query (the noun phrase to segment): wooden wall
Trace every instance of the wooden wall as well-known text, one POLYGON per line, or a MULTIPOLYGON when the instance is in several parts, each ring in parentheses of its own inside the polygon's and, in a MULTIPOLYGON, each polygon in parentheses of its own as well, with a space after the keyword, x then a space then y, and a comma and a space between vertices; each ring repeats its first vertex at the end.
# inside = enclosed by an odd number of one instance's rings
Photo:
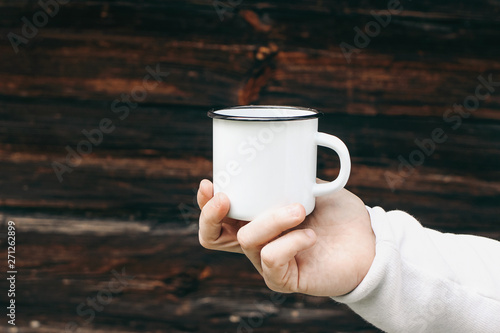
MULTIPOLYGON (((402 10, 347 62, 339 45, 344 42, 355 46, 356 27, 362 29, 374 19, 372 12, 388 14, 386 1, 190 1, 143 0, 139 1, 72 1, 53 9, 35 35, 22 41, 17 54, 9 41, 10 32, 22 36, 23 18, 44 20, 38 1, 0 1, 0 153, 0 214, 2 251, 6 251, 6 221, 14 220, 17 228, 17 332, 64 332, 68 322, 74 322, 85 332, 379 332, 345 307, 328 299, 296 295, 272 295, 245 257, 203 250, 196 239, 198 211, 192 200, 200 179, 211 177, 211 120, 205 116, 209 109, 242 104, 279 104, 312 107, 324 112, 319 129, 339 136, 348 145, 354 162, 348 188, 369 204, 407 210, 427 226, 444 231, 471 233, 500 239, 500 85, 491 86, 490 94, 469 117, 446 112, 475 94, 479 76, 500 82, 500 1, 401 1, 402 10), (109 118, 115 128, 59 182, 52 162, 65 163, 67 145, 74 150, 85 137, 81 131, 96 129, 104 118, 109 118), (131 277, 93 317, 76 313, 79 305, 105 289, 123 269, 131 277), (417 157, 415 140, 429 139, 438 127, 448 136, 417 168, 399 170, 401 158, 417 157), (168 73, 143 96, 136 96, 149 67, 168 73), (113 104, 133 93, 129 104, 113 104)), ((336 176, 337 160, 321 148, 317 173, 328 180, 336 176)), ((2 298, 8 288, 5 278, 0 283, 2 298)), ((3 314, 0 329, 9 327, 3 314)))

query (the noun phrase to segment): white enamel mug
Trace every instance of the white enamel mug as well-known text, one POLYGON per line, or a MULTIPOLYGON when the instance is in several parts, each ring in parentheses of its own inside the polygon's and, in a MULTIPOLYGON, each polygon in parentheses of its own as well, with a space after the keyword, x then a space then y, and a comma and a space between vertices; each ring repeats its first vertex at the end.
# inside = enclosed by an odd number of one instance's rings
POLYGON ((229 217, 240 220, 250 221, 263 212, 293 203, 303 204, 307 214, 311 213, 315 206, 315 197, 324 195, 343 189, 350 175, 351 164, 348 150, 344 143, 335 136, 318 132, 318 117, 323 114, 315 110, 306 108, 282 106, 239 106, 221 110, 208 112, 208 116, 213 118, 213 174, 214 192, 224 192, 230 200, 229 217), (338 154, 340 161, 340 171, 338 177, 329 183, 316 184, 317 145, 330 148, 338 154))

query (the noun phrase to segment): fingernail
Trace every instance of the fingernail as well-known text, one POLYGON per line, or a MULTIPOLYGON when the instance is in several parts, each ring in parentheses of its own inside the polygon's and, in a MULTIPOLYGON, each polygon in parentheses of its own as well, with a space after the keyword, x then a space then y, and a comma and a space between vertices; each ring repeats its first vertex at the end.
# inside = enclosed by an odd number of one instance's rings
POLYGON ((299 217, 301 213, 301 207, 296 204, 293 204, 289 209, 290 216, 291 215, 295 217, 299 217))
POLYGON ((315 237, 315 232, 313 230, 309 229, 305 229, 304 231, 308 237, 312 239, 313 238, 315 237))
POLYGON ((213 201, 213 205, 215 208, 219 208, 221 206, 221 202, 219 193, 216 193, 213 198, 212 203, 213 201))
POLYGON ((200 188, 202 188, 208 186, 209 181, 206 179, 202 179, 204 180, 201 180, 200 184, 200 188))

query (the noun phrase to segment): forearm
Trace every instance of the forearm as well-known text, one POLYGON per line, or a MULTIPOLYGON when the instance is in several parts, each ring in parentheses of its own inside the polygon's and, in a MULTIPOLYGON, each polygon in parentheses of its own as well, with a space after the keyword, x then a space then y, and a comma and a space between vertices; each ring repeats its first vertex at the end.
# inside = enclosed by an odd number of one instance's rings
POLYGON ((386 212, 378 207, 369 210, 376 239, 376 257, 366 277, 356 289, 347 295, 333 298, 337 301, 345 303, 369 322, 388 332, 500 332, 500 243, 492 240, 480 237, 443 234, 423 227, 412 216, 400 211, 386 212))

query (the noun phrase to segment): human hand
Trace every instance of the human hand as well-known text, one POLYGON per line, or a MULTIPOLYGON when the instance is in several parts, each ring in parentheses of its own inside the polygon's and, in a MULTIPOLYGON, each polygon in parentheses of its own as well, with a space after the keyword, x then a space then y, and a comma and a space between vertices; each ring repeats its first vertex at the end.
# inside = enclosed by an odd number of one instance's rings
POLYGON ((199 239, 202 246, 208 249, 242 253, 246 255, 263 277, 268 287, 275 291, 287 293, 295 292, 318 296, 338 296, 350 292, 363 280, 373 261, 375 254, 375 238, 368 213, 363 202, 355 195, 344 189, 328 195, 316 198, 316 206, 313 212, 306 217, 304 207, 299 204, 293 204, 261 215, 250 222, 235 220, 227 217, 230 205, 228 197, 223 193, 213 194, 213 184, 207 180, 202 180, 197 195, 198 203, 202 211, 200 217, 199 239))

